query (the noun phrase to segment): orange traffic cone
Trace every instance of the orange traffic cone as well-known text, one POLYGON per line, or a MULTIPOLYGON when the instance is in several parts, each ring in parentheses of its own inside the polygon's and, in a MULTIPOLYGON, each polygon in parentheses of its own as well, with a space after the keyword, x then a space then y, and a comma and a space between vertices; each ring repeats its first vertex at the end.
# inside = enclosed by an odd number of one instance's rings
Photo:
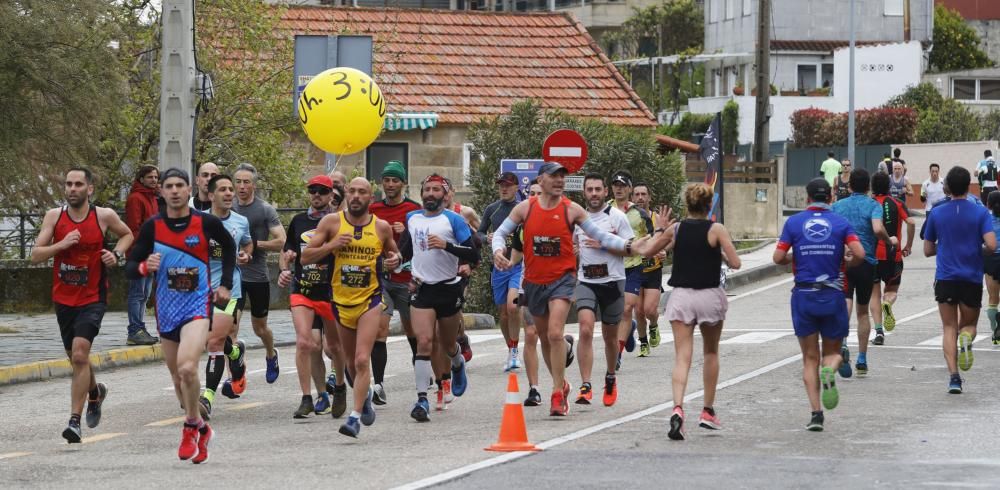
POLYGON ((519 399, 519 391, 516 373, 510 373, 498 442, 484 449, 490 451, 508 452, 521 451, 540 451, 540 449, 528 442, 525 422, 522 405, 519 399))

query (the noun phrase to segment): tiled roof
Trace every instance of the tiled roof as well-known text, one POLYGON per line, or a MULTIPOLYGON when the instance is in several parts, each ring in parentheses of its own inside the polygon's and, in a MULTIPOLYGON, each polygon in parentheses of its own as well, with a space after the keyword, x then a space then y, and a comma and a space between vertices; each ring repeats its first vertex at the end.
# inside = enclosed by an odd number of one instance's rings
MULTIPOLYGON (((850 46, 848 40, 771 40, 770 45, 771 51, 797 51, 820 52, 831 52, 836 49, 850 46)), ((893 41, 855 41, 856 46, 883 44, 888 43, 893 41)))
POLYGON ((342 34, 373 35, 375 42, 376 79, 387 98, 390 112, 433 112, 439 114, 441 124, 469 124, 483 117, 507 113, 514 102, 529 98, 537 99, 547 108, 560 109, 572 115, 600 119, 610 123, 634 126, 654 126, 654 116, 610 62, 581 24, 566 13, 484 13, 480 12, 329 7, 291 7, 284 13, 280 26, 289 36, 297 34, 342 34))

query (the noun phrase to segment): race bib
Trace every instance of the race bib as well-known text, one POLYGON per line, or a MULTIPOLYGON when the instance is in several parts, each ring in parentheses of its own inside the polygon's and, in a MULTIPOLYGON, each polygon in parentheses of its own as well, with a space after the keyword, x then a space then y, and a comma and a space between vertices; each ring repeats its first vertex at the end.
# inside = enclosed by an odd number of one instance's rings
POLYGON ((554 257, 559 255, 561 247, 561 237, 537 236, 533 236, 533 252, 536 257, 554 257))
POLYGON ((79 267, 63 263, 60 265, 59 274, 58 274, 60 281, 64 284, 72 286, 83 286, 87 285, 89 277, 89 269, 83 267, 79 267))
POLYGON ((643 257, 641 263, 641 265, 644 269, 648 269, 653 268, 657 266, 656 260, 655 258, 651 258, 643 257))
POLYGON ((583 266, 583 273, 585 279, 600 279, 608 277, 609 273, 607 264, 593 264, 583 266))
POLYGON ((340 269, 341 275, 341 283, 344 287, 357 288, 366 288, 370 287, 370 283, 372 271, 370 266, 348 265, 342 265, 340 269))
POLYGON ((303 266, 298 280, 298 285, 303 294, 309 294, 312 288, 319 285, 323 285, 329 282, 329 270, 326 264, 312 264, 303 266))
POLYGON ((180 292, 194 292, 198 289, 199 269, 196 267, 175 267, 167 269, 167 286, 169 290, 180 292))
POLYGON ((221 261, 223 258, 223 252, 222 248, 219 243, 212 239, 209 244, 209 255, 211 260, 221 261))

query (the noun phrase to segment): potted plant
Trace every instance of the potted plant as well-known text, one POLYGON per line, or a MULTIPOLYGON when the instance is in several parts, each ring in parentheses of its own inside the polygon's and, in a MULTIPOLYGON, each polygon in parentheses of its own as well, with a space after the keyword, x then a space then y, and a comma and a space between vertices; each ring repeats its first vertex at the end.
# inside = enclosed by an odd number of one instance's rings
POLYGON ((821 88, 817 88, 812 90, 807 93, 808 96, 830 96, 830 87, 823 87, 821 88))
POLYGON ((732 91, 733 95, 738 96, 742 96, 746 93, 745 92, 744 86, 742 82, 738 82, 732 91))

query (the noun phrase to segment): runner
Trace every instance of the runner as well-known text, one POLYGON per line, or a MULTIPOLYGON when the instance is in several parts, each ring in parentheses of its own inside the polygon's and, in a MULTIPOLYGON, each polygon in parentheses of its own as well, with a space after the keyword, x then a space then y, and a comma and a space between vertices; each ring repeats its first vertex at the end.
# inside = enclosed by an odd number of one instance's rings
POLYGON ((673 399, 675 404, 671 417, 668 437, 673 440, 685 440, 683 403, 692 359, 694 328, 699 326, 703 341, 704 362, 703 373, 704 404, 698 426, 716 431, 722 427, 714 409, 714 404, 719 372, 719 343, 728 306, 727 298, 718 273, 724 261, 730 269, 739 270, 741 263, 728 231, 722 224, 713 222, 710 216, 714 194, 713 187, 703 183, 689 184, 684 194, 688 217, 677 224, 671 220, 671 210, 666 207, 661 208, 651 243, 655 252, 673 243, 674 259, 669 283, 673 288, 665 312, 666 319, 671 322, 675 349, 675 358, 672 380, 673 399))
MULTIPOLYGON (((902 234, 903 222, 907 227, 907 244, 900 248, 886 247, 885 242, 879 242, 876 251, 878 262, 876 270, 877 277, 873 286, 872 299, 870 306, 871 313, 875 326, 875 336, 872 342, 875 345, 884 345, 884 330, 891 332, 895 327, 896 322, 892 309, 900 285, 904 258, 910 256, 915 233, 915 222, 908 214, 908 210, 902 202, 889 195, 891 186, 890 181, 891 177, 877 172, 872 178, 872 191, 875 199, 881 207, 883 225, 890 237, 896 237, 899 241, 902 234), (886 284, 883 294, 882 283, 886 284)), ((893 164, 899 166, 898 162, 893 164)))
MULTIPOLYGON (((249 301, 250 307, 252 328, 265 346, 266 370, 265 381, 270 384, 275 382, 279 375, 278 353, 274 346, 273 332, 268 326, 267 321, 270 298, 270 281, 267 263, 267 252, 281 252, 286 239, 285 231, 273 206, 256 197, 257 169, 249 163, 242 163, 237 166, 234 175, 238 198, 233 207, 234 211, 248 219, 253 239, 253 255, 249 263, 242 267, 242 290, 243 294, 238 303, 235 330, 238 335, 242 313, 249 301)), ((237 395, 242 394, 238 387, 234 386, 234 391, 237 395)))
POLYGON ((197 193, 192 195, 189 205, 199 211, 211 211, 213 204, 213 200, 208 185, 211 179, 220 174, 220 171, 217 165, 211 162, 206 162, 199 167, 195 180, 197 189, 197 193))
POLYGON ((836 160, 834 151, 828 151, 827 155, 827 159, 822 162, 820 168, 820 172, 823 176, 833 187, 835 179, 842 169, 842 164, 836 160))
POLYGON ((332 291, 330 275, 334 265, 332 256, 324 257, 319 263, 303 266, 298 256, 308 244, 318 224, 323 217, 334 212, 334 207, 343 201, 344 190, 334 184, 330 178, 319 174, 308 181, 307 188, 310 198, 310 208, 305 212, 295 215, 288 226, 284 251, 279 259, 280 274, 278 280, 279 287, 290 287, 290 297, 289 302, 296 335, 296 353, 295 360, 302 396, 299 408, 293 413, 293 418, 306 418, 311 412, 320 415, 331 413, 334 418, 339 418, 346 410, 346 386, 342 378, 338 384, 335 376, 333 383, 333 401, 331 405, 330 393, 326 392, 323 340, 325 335, 327 350, 332 353, 332 364, 343 372, 343 354, 331 306, 332 291), (310 380, 316 385, 318 399, 315 404, 311 393, 310 380))
MULTIPOLYGON (((640 357, 648 357, 650 347, 654 348, 659 346, 661 339, 658 327, 659 304, 663 290, 662 284, 663 276, 663 262, 669 247, 651 258, 642 258, 642 275, 640 295, 636 316, 643 316, 648 324, 648 344, 643 344, 640 337, 640 357)), ((649 186, 644 183, 636 183, 633 189, 633 198, 637 207, 649 214, 653 223, 659 215, 651 210, 652 197, 649 186)))
MULTIPOLYGON (((865 252, 865 262, 846 271, 845 289, 848 313, 849 317, 854 303, 857 303, 857 333, 859 351, 855 366, 859 378, 868 374, 867 354, 871 325, 868 306, 873 295, 873 286, 877 279, 876 272, 877 259, 875 253, 878 240, 890 242, 892 247, 898 247, 898 240, 894 237, 889 237, 882 222, 882 210, 878 203, 867 195, 870 187, 870 178, 867 170, 859 168, 852 171, 850 184, 852 195, 833 204, 832 208, 833 212, 845 218, 858 237, 865 252)), ((844 361, 841 365, 840 374, 846 378, 852 375, 849 362, 850 354, 845 342, 841 349, 844 361)))
POLYGON ((848 220, 830 211, 832 189, 822 177, 811 181, 806 188, 810 207, 786 220, 773 257, 774 263, 780 265, 794 264, 795 285, 792 290, 791 303, 792 322, 803 357, 803 379, 812 412, 810 421, 806 427, 809 431, 822 431, 824 423, 823 407, 831 410, 839 404, 839 393, 834 372, 838 370, 840 365, 849 363, 849 359, 840 355, 842 343, 849 333, 849 311, 844 301, 845 279, 842 267, 845 261, 845 247, 848 251, 846 267, 859 267, 865 263, 866 253, 848 220))
POLYGON ((570 363, 557 362, 572 352, 572 344, 564 341, 565 321, 575 287, 576 259, 573 253, 572 243, 573 225, 580 225, 589 237, 598 239, 605 248, 625 251, 630 255, 646 251, 639 243, 634 251, 631 242, 605 232, 589 220, 584 209, 563 196, 563 192, 567 170, 559 164, 548 162, 540 166, 539 173, 542 195, 518 204, 494 235, 492 243, 494 265, 501 270, 510 269, 511 261, 505 256, 506 236, 515 231, 517 225, 524 223, 524 242, 531 245, 525 248, 525 260, 523 286, 529 309, 532 315, 542 343, 542 353, 554 382, 550 414, 554 416, 566 416, 569 410, 568 397, 572 389, 565 377, 565 369, 570 363))
MULTIPOLYGON (((330 370, 327 377, 326 392, 336 400, 339 395, 336 389, 338 385, 337 380, 338 365, 337 367, 334 353, 329 350, 329 342, 324 343, 324 352, 330 360, 330 370)), ((346 189, 347 182, 345 174, 338 170, 333 170, 328 174, 335 188, 346 189)), ((340 203, 334 205, 334 211, 338 212, 346 210, 346 199, 342 199, 340 203)), ((321 329, 322 318, 315 317, 313 329, 321 329)), ((344 368, 342 364, 340 368, 342 373, 344 368)), ((344 380, 341 380, 341 386, 344 380)), ((343 355, 343 350, 340 354, 343 355)))
POLYGON ((186 415, 178 455, 181 460, 191 459, 195 465, 207 461, 209 444, 215 433, 200 415, 198 362, 204 350, 211 325, 212 304, 225 308, 229 301, 236 261, 236 244, 219 219, 188 207, 191 189, 188 173, 172 167, 163 173, 161 189, 167 205, 165 212, 143 224, 135 246, 129 256, 126 273, 132 279, 154 274, 159 286, 156 291, 158 328, 163 348, 163 355, 173 380, 175 393, 186 415), (211 288, 209 261, 209 240, 215 240, 220 246, 223 264, 220 285, 214 292, 211 288))
POLYGON ((905 204, 907 196, 914 195, 911 184, 905 175, 905 169, 904 164, 899 161, 893 161, 892 172, 890 176, 890 184, 889 195, 905 204))
POLYGON ((973 362, 972 344, 976 335, 976 327, 982 302, 983 256, 993 254, 996 249, 996 237, 989 214, 985 208, 978 206, 966 199, 971 178, 968 170, 957 166, 948 171, 945 183, 952 196, 951 200, 940 203, 927 217, 924 238, 924 256, 936 256, 936 267, 934 289, 943 326, 943 353, 950 374, 949 393, 956 394, 962 393, 962 379, 958 370, 969 371, 973 362))
POLYGON ((925 203, 925 210, 928 214, 934 205, 945 197, 943 180, 940 179, 940 166, 936 163, 932 163, 929 167, 930 177, 921 184, 921 188, 920 197, 921 201, 925 203))
MULTIPOLYGON (((206 421, 210 419, 216 392, 225 370, 227 360, 233 373, 225 392, 231 396, 236 394, 232 392, 232 385, 246 387, 245 356, 246 348, 242 340, 235 343, 231 337, 235 320, 236 303, 242 294, 240 281, 241 273, 239 266, 247 264, 252 253, 252 240, 250 235, 249 224, 245 217, 231 211, 235 194, 235 187, 231 178, 227 175, 218 175, 211 178, 207 184, 212 202, 211 214, 220 219, 227 232, 231 235, 237 260, 237 266, 233 271, 233 285, 229 302, 221 307, 213 307, 211 327, 207 343, 208 357, 206 364, 206 387, 199 400, 201 415, 206 421)), ((223 264, 223 253, 220 243, 213 239, 209 239, 209 261, 212 290, 217 290, 221 284, 223 264)))
MULTIPOLYGON (((987 315, 991 328, 993 345, 1000 345, 1000 333, 998 333, 998 303, 1000 303, 1000 246, 995 252, 984 259, 984 271, 986 275, 986 284, 988 292, 988 304, 987 315)), ((1000 192, 995 192, 990 194, 988 202, 991 214, 993 230, 995 235, 1000 234, 1000 192)))
MULTIPOLYGON (((529 391, 523 406, 539 406, 542 402, 541 396, 538 390, 539 381, 538 374, 539 361, 537 352, 538 336, 534 321, 527 307, 527 302, 522 284, 518 291, 519 296, 517 302, 520 313, 523 318, 525 337, 522 356, 529 385, 529 391)), ((523 227, 519 225, 512 234, 513 238, 511 242, 511 264, 523 264, 523 227)), ((543 193, 536 177, 529 186, 527 196, 529 198, 538 196, 543 193)))
POLYGON ((845 199, 851 195, 850 187, 849 185, 852 166, 851 161, 846 159, 841 162, 841 171, 838 175, 833 186, 835 191, 836 199, 837 200, 845 199))
POLYGON ((411 411, 411 417, 420 422, 429 421, 430 406, 427 397, 430 383, 436 372, 431 363, 432 343, 436 341, 441 352, 450 359, 451 392, 455 397, 463 396, 468 384, 465 367, 465 360, 457 341, 461 319, 461 309, 464 303, 464 289, 461 279, 457 274, 460 260, 473 264, 478 263, 480 255, 469 227, 462 217, 444 207, 444 198, 450 191, 450 186, 446 179, 437 174, 431 174, 421 183, 423 210, 410 212, 407 217, 407 226, 410 236, 404 256, 412 256, 413 277, 418 286, 411 298, 412 327, 417 338, 417 353, 414 366, 417 399, 411 411))
MULTIPOLYGON (((639 306, 643 275, 643 258, 637 255, 625 257, 626 276, 625 289, 625 307, 618 333, 619 337, 619 358, 616 368, 621 369, 621 351, 633 352, 635 348, 635 334, 638 329, 640 344, 640 357, 646 357, 649 353, 646 319, 639 306)), ((637 240, 647 236, 652 232, 653 226, 648 213, 630 201, 633 189, 631 173, 621 170, 612 174, 611 183, 615 206, 626 214, 637 240)))
POLYGON ((979 162, 975 171, 975 175, 978 176, 980 183, 980 197, 982 202, 986 202, 990 192, 997 190, 998 173, 997 164, 991 150, 984 150, 984 159, 979 162))
MULTIPOLYGON (((388 280, 383 281, 383 300, 386 307, 382 314, 379 333, 372 354, 374 381, 374 391, 373 402, 377 405, 384 405, 387 400, 383 385, 385 368, 387 363, 387 350, 386 343, 389 332, 389 325, 394 311, 398 311, 403 329, 411 348, 412 356, 416 356, 416 338, 413 333, 410 316, 410 294, 409 285, 412 279, 411 267, 410 263, 405 263, 395 270, 384 270, 388 280)), ((394 243, 400 248, 400 242, 406 231, 406 217, 408 213, 420 209, 421 205, 405 196, 404 191, 407 181, 406 172, 400 161, 387 162, 381 175, 381 181, 384 199, 372 204, 370 212, 378 218, 388 222, 392 226, 394 243)))
POLYGON ((85 399, 87 403, 86 423, 89 428, 96 428, 101 420, 101 407, 109 391, 105 383, 97 383, 90 359, 90 351, 94 340, 99 332, 107 304, 108 277, 106 268, 119 265, 123 261, 124 253, 133 244, 133 236, 128 227, 113 210, 92 205, 89 197, 94 193, 93 176, 89 168, 75 167, 66 172, 64 183, 64 195, 67 205, 46 212, 31 254, 31 263, 36 264, 53 259, 52 296, 63 345, 72 367, 70 419, 62 435, 70 443, 80 443, 82 438, 80 420, 85 399), (104 249, 105 230, 118 237, 118 242, 113 250, 104 249))
POLYGON ((328 255, 333 254, 335 267, 332 278, 333 308, 335 319, 340 326, 338 333, 347 363, 347 373, 353 381, 354 407, 347 420, 338 430, 342 434, 356 438, 360 431, 360 423, 369 426, 374 423, 376 415, 372 402, 370 356, 379 328, 381 312, 383 308, 379 267, 379 258, 384 256, 382 266, 394 270, 399 264, 399 254, 392 236, 392 226, 369 213, 372 196, 371 184, 363 177, 351 179, 347 189, 348 210, 324 216, 317 227, 314 236, 302 253, 300 260, 303 266, 323 261, 328 255))
MULTIPOLYGON (((480 217, 472 208, 463 205, 455 201, 455 188, 449 184, 449 191, 446 196, 443 204, 446 209, 452 209, 464 219, 471 230, 476 230, 480 227, 481 221, 480 217)), ((469 339, 465 332, 464 317, 460 319, 460 324, 458 342, 461 347, 463 356, 467 362, 471 361, 473 353, 469 339)), ((459 272, 463 286, 463 294, 467 290, 472 270, 470 265, 460 261, 459 272)), ((447 357, 443 353, 437 356, 437 360, 442 361, 447 375, 447 357)), ((474 236, 474 237, 480 247, 479 238, 474 236)))
MULTIPOLYGON (((594 357, 593 338, 598 311, 601 319, 601 329, 607 366, 602 400, 605 407, 614 405, 618 394, 615 368, 618 355, 618 338, 617 331, 624 309, 625 266, 622 252, 605 250, 599 242, 587 237, 582 228, 576 226, 573 237, 575 247, 578 251, 579 263, 577 274, 579 281, 574 292, 579 324, 578 363, 581 375, 581 384, 576 404, 589 405, 593 395, 591 380, 594 357)), ((584 177, 584 192, 589 220, 603 231, 627 240, 632 239, 634 234, 625 214, 617 208, 606 202, 608 191, 602 176, 592 173, 584 177)))
MULTIPOLYGON (((517 305, 522 275, 522 264, 515 264, 507 271, 501 271, 493 267, 491 271, 491 283, 494 303, 499 311, 500 329, 508 349, 507 359, 504 364, 504 373, 520 368, 518 349, 520 334, 521 314, 517 305)), ((518 179, 513 172, 505 172, 496 179, 499 189, 499 199, 485 208, 483 218, 477 231, 480 234, 485 235, 488 242, 492 242, 493 233, 503 222, 517 203, 518 179)), ((509 236, 505 253, 509 259, 512 252, 511 243, 513 236, 509 236)))

